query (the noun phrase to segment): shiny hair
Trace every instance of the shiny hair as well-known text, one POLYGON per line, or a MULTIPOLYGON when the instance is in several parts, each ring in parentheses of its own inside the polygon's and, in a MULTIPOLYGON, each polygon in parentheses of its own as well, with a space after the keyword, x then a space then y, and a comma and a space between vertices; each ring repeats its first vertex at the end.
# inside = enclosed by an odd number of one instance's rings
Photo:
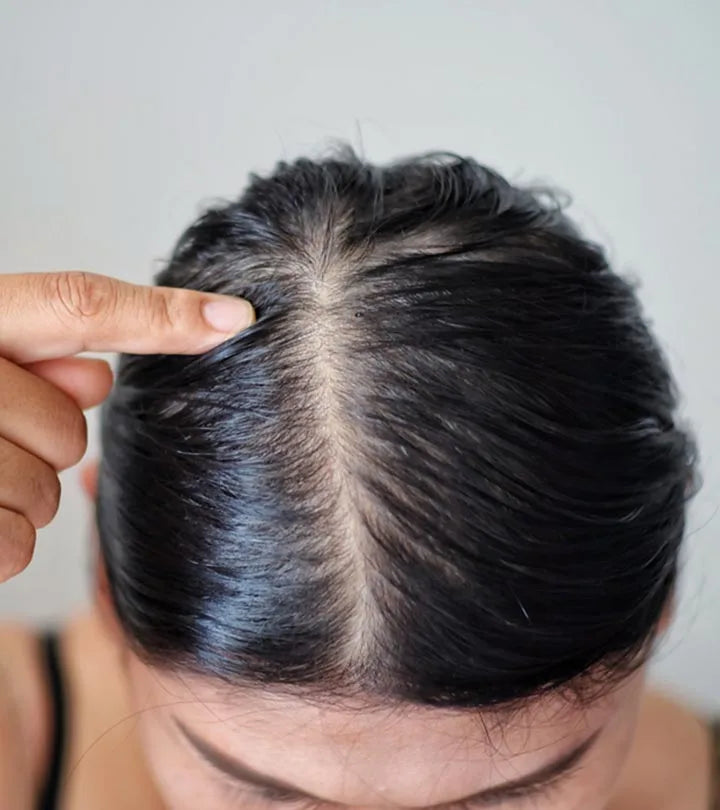
POLYGON ((243 296, 256 306, 257 323, 224 344, 199 356, 123 355, 102 418, 102 455, 97 505, 101 550, 117 614, 133 647, 151 664, 210 676, 231 684, 447 706, 509 706, 570 685, 576 695, 608 686, 646 661, 677 576, 687 500, 697 491, 696 444, 691 429, 676 422, 677 390, 665 357, 637 301, 636 284, 612 271, 602 247, 583 237, 554 188, 514 185, 475 159, 435 152, 377 167, 344 146, 323 159, 280 162, 269 176, 253 176, 239 199, 210 207, 183 233, 155 283, 243 296))

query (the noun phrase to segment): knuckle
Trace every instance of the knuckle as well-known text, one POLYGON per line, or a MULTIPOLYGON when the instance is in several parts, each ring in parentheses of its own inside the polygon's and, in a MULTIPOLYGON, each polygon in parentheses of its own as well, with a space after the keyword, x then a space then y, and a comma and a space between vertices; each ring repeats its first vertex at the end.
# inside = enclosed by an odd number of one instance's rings
POLYGON ((115 303, 116 292, 111 280, 104 276, 84 271, 68 271, 49 274, 49 281, 50 289, 49 300, 53 302, 59 316, 65 320, 82 321, 95 318, 111 310, 115 303))
POLYGON ((24 570, 30 562, 34 553, 36 534, 35 529, 26 518, 15 512, 4 509, 0 511, 0 580, 6 579, 24 570))
POLYGON ((30 476, 28 483, 32 505, 30 521, 36 529, 41 528, 51 522, 58 510, 61 493, 61 485, 60 480, 54 470, 48 465, 41 463, 34 475, 30 476))
POLYGON ((159 332, 172 331, 178 324, 179 318, 177 310, 174 305, 172 293, 164 289, 156 288, 151 290, 148 312, 149 325, 151 329, 159 332))
POLYGON ((20 517, 17 530, 15 547, 14 562, 14 571, 19 572, 23 571, 28 566, 32 559, 35 547, 36 534, 35 530, 29 522, 24 518, 20 517))
POLYGON ((56 438, 59 457, 58 461, 60 469, 72 466, 80 460, 84 454, 87 446, 87 421, 82 411, 74 405, 70 405, 57 411, 56 416, 56 423, 54 434, 56 438))
POLYGON ((40 528, 50 522, 56 513, 59 503, 61 491, 61 484, 56 472, 48 463, 26 451, 17 448, 3 441, 0 445, 0 487, 3 496, 2 506, 25 516, 35 528, 40 528))

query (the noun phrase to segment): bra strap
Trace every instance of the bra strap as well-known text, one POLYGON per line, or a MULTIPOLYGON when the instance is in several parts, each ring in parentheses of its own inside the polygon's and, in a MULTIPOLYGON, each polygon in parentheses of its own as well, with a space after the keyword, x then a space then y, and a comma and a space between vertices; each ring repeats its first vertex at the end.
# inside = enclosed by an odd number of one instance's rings
POLYGON ((56 631, 46 631, 40 638, 47 674, 49 690, 53 709, 52 717, 51 755, 44 786, 41 792, 38 810, 57 810, 60 792, 66 735, 66 698, 59 653, 59 639, 56 631))

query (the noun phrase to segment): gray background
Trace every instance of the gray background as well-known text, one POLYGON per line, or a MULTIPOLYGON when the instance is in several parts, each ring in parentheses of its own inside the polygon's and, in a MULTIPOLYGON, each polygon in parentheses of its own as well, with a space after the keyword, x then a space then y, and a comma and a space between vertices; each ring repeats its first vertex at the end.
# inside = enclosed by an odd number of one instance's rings
MULTIPOLYGON (((581 2, 489 0, 339 3, 154 0, 35 2, 0 2, 0 84, 1 272, 86 268, 139 282, 149 282, 181 230, 209 201, 238 193, 249 170, 269 170, 277 159, 317 153, 332 137, 343 137, 376 162, 435 147, 470 154, 518 180, 553 181, 575 198, 571 210, 591 236, 604 242, 617 269, 640 277, 642 300, 669 357, 683 393, 683 414, 700 434, 704 488, 691 507, 678 616, 653 668, 653 677, 701 708, 720 709, 719 584, 720 431, 718 229, 720 190, 717 78, 719 15, 717 2, 581 2)), ((64 500, 56 520, 40 533, 36 559, 26 573, 0 588, 0 615, 52 622, 81 604, 88 594, 87 537, 88 515, 73 468, 63 474, 64 500)), ((97 452, 95 413, 90 412, 91 454, 97 452)))

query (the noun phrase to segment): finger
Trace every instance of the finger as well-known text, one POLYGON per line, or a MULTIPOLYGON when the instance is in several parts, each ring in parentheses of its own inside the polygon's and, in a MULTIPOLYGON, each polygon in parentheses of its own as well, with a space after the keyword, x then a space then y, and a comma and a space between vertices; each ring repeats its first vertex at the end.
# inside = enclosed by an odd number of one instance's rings
MULTIPOLYGON (((58 510, 61 488, 57 473, 50 465, 4 438, 0 437, 0 507, 14 511, 24 516, 35 529, 45 526, 52 520, 58 510)), ((0 538, 0 557, 2 554, 2 538, 0 538)))
POLYGON ((26 568, 32 557, 35 547, 36 531, 25 517, 11 510, 0 508, 0 582, 6 581, 26 568))
POLYGON ((86 409, 101 403, 108 395, 113 383, 113 373, 109 364, 100 358, 66 357, 64 358, 39 361, 25 365, 24 368, 39 377, 46 380, 72 397, 81 409, 86 409))
POLYGON ((84 453, 87 445, 87 424, 82 411, 68 395, 53 385, 19 366, 0 357, 0 436, 44 460, 56 470, 61 470, 78 462, 84 453))
POLYGON ((136 285, 99 274, 79 271, 0 275, 0 355, 21 363, 73 355, 83 351, 179 354, 195 354, 208 350, 250 325, 254 319, 254 311, 248 302, 240 298, 180 288, 136 285))

